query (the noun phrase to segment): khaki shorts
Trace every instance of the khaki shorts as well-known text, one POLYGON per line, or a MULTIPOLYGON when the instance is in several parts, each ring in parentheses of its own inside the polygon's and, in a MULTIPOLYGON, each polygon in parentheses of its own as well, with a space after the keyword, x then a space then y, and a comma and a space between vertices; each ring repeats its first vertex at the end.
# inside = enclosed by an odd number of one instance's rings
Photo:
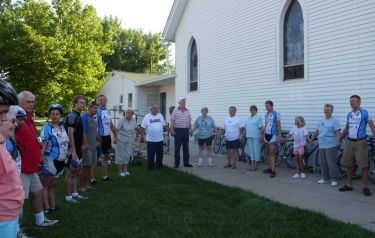
POLYGON ((353 141, 347 140, 346 143, 343 153, 343 165, 349 167, 355 166, 354 165, 356 161, 358 167, 361 168, 367 168, 369 164, 368 157, 367 144, 366 140, 353 141))
POLYGON ((36 173, 32 174, 27 174, 21 173, 21 181, 22 179, 23 188, 25 192, 25 199, 27 199, 29 194, 40 190, 43 188, 41 184, 40 180, 37 174, 36 173))
POLYGON ((82 156, 82 161, 81 165, 84 166, 92 166, 93 164, 97 164, 97 159, 96 155, 97 157, 96 149, 92 150, 89 149, 87 152, 88 153, 83 153, 82 156))

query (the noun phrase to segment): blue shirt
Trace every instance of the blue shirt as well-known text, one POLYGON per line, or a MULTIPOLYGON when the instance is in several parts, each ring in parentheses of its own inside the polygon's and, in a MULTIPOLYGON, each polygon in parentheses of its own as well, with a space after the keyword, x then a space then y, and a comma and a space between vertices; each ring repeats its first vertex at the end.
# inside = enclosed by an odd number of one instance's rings
POLYGON ((271 113, 268 113, 268 111, 265 115, 265 121, 266 125, 265 132, 267 134, 274 135, 278 135, 277 121, 278 121, 281 119, 280 114, 273 110, 271 113))
POLYGON ((258 138, 260 133, 260 128, 262 128, 263 127, 262 118, 258 115, 257 114, 252 117, 250 115, 246 120, 244 128, 246 129, 246 137, 249 138, 258 138))
POLYGON ((337 146, 338 140, 336 133, 336 131, 341 129, 339 123, 337 119, 333 117, 329 119, 323 118, 319 121, 318 128, 319 134, 317 138, 318 138, 319 142, 319 148, 332 148, 337 146))
POLYGON ((347 122, 349 126, 348 135, 349 138, 356 139, 361 139, 366 137, 366 129, 368 121, 372 121, 372 117, 370 113, 367 110, 360 108, 359 109, 355 114, 353 110, 347 115, 347 122))
POLYGON ((43 144, 47 145, 46 149, 43 154, 45 158, 47 158, 51 160, 65 160, 67 153, 68 144, 69 140, 68 136, 63 126, 61 126, 62 130, 61 132, 58 128, 56 128, 49 124, 48 124, 43 127, 41 132, 40 134, 43 140, 43 144))
POLYGON ((215 127, 215 124, 213 119, 209 116, 203 117, 204 116, 199 116, 196 120, 194 124, 194 126, 198 128, 197 131, 198 131, 197 135, 199 139, 206 139, 212 136, 213 132, 213 127, 215 127))

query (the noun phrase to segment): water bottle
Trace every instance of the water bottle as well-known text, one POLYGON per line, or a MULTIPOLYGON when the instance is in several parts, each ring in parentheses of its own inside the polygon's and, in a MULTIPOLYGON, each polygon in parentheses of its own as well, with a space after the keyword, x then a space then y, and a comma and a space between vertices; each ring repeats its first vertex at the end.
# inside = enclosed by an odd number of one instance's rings
POLYGON ((317 166, 315 164, 313 167, 313 173, 316 174, 317 172, 317 166))

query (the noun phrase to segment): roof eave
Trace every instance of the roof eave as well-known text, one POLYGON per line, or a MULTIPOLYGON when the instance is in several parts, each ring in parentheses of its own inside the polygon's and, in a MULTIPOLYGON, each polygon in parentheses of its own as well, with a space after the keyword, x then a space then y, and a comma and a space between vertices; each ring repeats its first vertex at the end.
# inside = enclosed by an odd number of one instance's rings
POLYGON ((184 11, 186 4, 188 0, 174 0, 171 10, 163 31, 162 37, 164 41, 175 42, 175 33, 177 29, 179 23, 184 11))

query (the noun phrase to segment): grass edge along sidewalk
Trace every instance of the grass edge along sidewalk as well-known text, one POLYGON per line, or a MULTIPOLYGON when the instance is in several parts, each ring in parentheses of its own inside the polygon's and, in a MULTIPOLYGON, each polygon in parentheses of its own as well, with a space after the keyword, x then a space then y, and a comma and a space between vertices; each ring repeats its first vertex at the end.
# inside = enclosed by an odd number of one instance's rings
MULTIPOLYGON (((118 177, 116 165, 109 166, 109 175, 115 180, 110 182, 104 182, 98 179, 97 189, 82 195, 90 197, 77 204, 67 204, 64 200, 64 176, 56 189, 56 201, 63 209, 48 218, 61 220, 56 226, 39 229, 35 228, 33 223, 34 219, 28 200, 25 204, 24 216, 21 220, 21 225, 28 235, 34 237, 160 237, 374 237, 375 233, 354 224, 350 224, 332 219, 321 213, 290 207, 241 189, 222 185, 215 182, 204 180, 188 173, 175 170, 167 167, 151 172, 146 169, 146 161, 142 166, 129 165, 129 171, 132 175, 125 177, 118 177)), ((101 171, 99 167, 97 177, 101 177, 101 171)))

